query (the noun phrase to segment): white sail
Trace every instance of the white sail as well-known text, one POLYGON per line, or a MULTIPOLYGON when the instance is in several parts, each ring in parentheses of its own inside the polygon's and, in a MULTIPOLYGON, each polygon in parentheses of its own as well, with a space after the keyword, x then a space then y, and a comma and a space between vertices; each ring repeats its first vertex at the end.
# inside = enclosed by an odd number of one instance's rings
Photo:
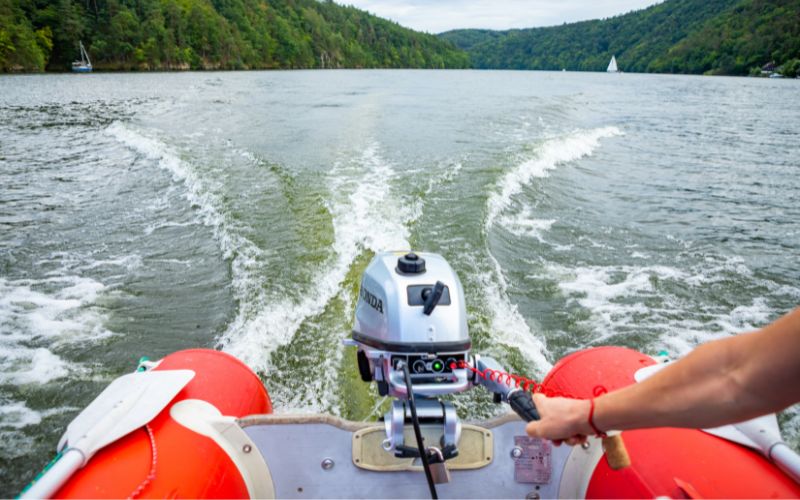
POLYGON ((607 72, 612 73, 616 73, 619 71, 618 69, 616 60, 614 55, 612 55, 612 57, 608 66, 607 71, 607 72))

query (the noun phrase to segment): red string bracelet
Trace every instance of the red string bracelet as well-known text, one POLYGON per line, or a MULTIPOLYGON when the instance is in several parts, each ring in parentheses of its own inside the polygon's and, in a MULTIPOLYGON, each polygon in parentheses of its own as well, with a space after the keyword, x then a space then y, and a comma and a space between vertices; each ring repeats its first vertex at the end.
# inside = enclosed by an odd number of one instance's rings
POLYGON ((594 413, 595 409, 595 399, 591 397, 590 402, 590 410, 588 418, 588 422, 590 426, 595 433, 597 437, 603 438, 608 437, 606 433, 598 429, 593 420, 594 413))

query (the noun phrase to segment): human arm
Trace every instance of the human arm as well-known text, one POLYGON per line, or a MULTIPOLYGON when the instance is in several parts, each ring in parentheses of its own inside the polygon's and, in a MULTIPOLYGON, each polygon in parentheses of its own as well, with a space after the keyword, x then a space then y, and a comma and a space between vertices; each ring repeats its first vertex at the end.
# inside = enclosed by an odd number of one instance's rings
MULTIPOLYGON (((593 421, 599 430, 624 430, 651 427, 666 427, 708 428, 749 419, 759 415, 778 411, 800 400, 800 307, 757 332, 739 335, 701 345, 684 358, 670 365, 642 382, 596 398, 593 421)), ((538 394, 533 397, 542 419, 527 425, 529 435, 556 440, 565 440, 573 444, 594 433, 588 422, 590 403, 586 401, 557 398, 549 398, 538 394)))

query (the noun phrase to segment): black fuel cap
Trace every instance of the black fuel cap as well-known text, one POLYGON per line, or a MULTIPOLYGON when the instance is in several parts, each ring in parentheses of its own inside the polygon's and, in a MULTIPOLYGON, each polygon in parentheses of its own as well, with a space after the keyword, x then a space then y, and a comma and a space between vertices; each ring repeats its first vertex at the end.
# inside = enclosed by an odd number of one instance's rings
POLYGON ((412 252, 411 252, 398 258, 397 269, 400 272, 406 274, 418 274, 426 272, 425 259, 412 252))

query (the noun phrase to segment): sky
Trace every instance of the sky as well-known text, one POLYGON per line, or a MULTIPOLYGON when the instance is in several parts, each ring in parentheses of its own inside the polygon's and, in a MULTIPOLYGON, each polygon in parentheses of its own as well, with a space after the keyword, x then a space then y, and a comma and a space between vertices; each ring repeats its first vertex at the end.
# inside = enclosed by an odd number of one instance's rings
POLYGON ((335 0, 339 3, 353 6, 370 12, 381 17, 393 20, 404 26, 420 31, 435 33, 461 28, 486 28, 500 30, 555 25, 583 20, 604 18, 640 9, 659 2, 655 0, 335 0))

